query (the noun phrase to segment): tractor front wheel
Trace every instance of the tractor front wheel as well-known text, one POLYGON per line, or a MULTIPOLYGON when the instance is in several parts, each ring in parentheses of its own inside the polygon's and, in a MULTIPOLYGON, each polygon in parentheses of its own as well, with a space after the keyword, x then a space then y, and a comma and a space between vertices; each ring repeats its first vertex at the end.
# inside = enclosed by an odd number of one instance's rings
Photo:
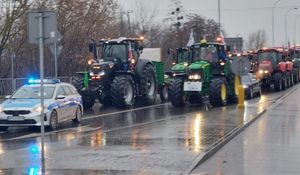
POLYGON ((183 89, 183 85, 184 81, 182 79, 176 78, 173 81, 172 79, 169 89, 169 99, 174 107, 180 107, 184 106, 186 100, 186 96, 183 89))
POLYGON ((209 95, 210 103, 214 106, 223 106, 227 104, 228 98, 227 87, 227 83, 225 79, 221 78, 215 78, 211 80, 210 87, 209 95))
POLYGON ((112 101, 113 105, 117 107, 118 108, 127 108, 133 106, 135 101, 135 94, 136 94, 134 81, 133 80, 131 76, 125 75, 121 75, 115 77, 111 86, 111 93, 112 101))

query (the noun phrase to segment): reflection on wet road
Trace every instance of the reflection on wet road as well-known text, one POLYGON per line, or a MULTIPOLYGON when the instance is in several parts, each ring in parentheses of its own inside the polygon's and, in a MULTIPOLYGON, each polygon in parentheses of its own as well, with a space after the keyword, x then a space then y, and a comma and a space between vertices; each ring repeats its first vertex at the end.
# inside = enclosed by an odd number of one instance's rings
MULTIPOLYGON (((237 109, 234 105, 221 108, 214 108, 207 112, 200 106, 187 106, 183 108, 174 108, 167 104, 163 104, 150 107, 144 107, 123 112, 108 108, 104 109, 99 106, 94 107, 94 111, 87 111, 85 117, 80 126, 74 126, 69 122, 63 123, 59 130, 54 132, 48 132, 45 139, 46 143, 46 171, 50 174, 96 174, 152 174, 173 173, 177 174, 185 169, 193 159, 197 155, 222 138, 232 130, 250 120, 260 111, 265 107, 277 100, 285 94, 283 91, 279 93, 268 93, 260 98, 249 100, 245 110, 237 109)), ((25 174, 30 171, 32 175, 40 171, 39 148, 40 140, 38 131, 31 131, 26 128, 11 128, 8 132, 0 133, 0 168, 4 173, 13 174, 25 174)))

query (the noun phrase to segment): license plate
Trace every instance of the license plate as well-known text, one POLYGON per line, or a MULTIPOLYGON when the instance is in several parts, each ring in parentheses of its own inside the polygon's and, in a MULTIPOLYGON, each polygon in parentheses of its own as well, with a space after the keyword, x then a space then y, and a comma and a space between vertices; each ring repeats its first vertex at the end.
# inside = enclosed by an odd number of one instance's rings
POLYGON ((25 121, 24 116, 8 116, 8 121, 24 121, 24 119, 25 121))
POLYGON ((201 91, 202 89, 202 82, 184 82, 184 91, 201 91))

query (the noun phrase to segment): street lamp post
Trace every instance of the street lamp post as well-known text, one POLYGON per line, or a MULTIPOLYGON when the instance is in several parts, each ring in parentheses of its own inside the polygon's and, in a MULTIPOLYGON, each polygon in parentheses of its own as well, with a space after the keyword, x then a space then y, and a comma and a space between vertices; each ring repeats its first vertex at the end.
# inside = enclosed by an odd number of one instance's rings
POLYGON ((292 8, 288 10, 285 14, 285 43, 287 47, 288 45, 288 37, 287 30, 288 30, 287 27, 288 29, 287 23, 287 19, 288 13, 294 10, 297 10, 299 8, 292 8))
POLYGON ((219 34, 221 37, 221 5, 220 0, 218 0, 218 23, 219 27, 218 25, 219 29, 219 34))
POLYGON ((299 14, 298 17, 297 15, 294 21, 294 44, 295 46, 297 41, 296 40, 297 24, 297 21, 300 16, 299 14))
POLYGON ((273 47, 275 42, 274 35, 274 9, 277 3, 278 3, 282 0, 277 0, 277 2, 276 0, 272 6, 272 45, 273 47))

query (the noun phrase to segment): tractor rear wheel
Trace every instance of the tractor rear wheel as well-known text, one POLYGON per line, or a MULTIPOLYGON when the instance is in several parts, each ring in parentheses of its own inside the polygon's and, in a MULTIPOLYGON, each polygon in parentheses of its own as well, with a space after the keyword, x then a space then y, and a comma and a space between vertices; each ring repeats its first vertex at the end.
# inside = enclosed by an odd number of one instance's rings
POLYGON ((169 89, 169 99, 174 107, 180 107, 184 106, 186 98, 186 96, 183 89, 183 85, 184 81, 182 79, 176 78, 173 81, 172 79, 169 89))
POLYGON ((210 103, 214 106, 222 106, 226 105, 228 100, 227 85, 227 81, 225 79, 221 78, 215 78, 211 80, 209 94, 210 103))
POLYGON ((111 86, 111 90, 112 104, 117 107, 120 108, 127 108, 133 106, 135 101, 135 93, 136 95, 135 85, 133 80, 131 76, 125 75, 119 75, 121 76, 116 76, 113 81, 111 86))
POLYGON ((293 72, 293 76, 294 84, 297 84, 299 81, 299 71, 297 67, 293 72))
POLYGON ((144 67, 142 75, 140 77, 140 85, 141 101, 146 105, 151 105, 155 104, 156 98, 157 85, 155 68, 154 68, 152 64, 146 64, 144 67))
POLYGON ((284 85, 282 78, 282 74, 279 72, 278 72, 274 74, 274 87, 275 91, 281 91, 283 88, 283 83, 284 85))
POLYGON ((76 77, 73 77, 71 81, 72 83, 75 87, 82 97, 82 101, 84 109, 87 110, 93 107, 93 106, 95 102, 95 96, 93 95, 89 92, 88 92, 86 88, 85 89, 84 81, 83 77, 78 76, 74 76, 76 77))

